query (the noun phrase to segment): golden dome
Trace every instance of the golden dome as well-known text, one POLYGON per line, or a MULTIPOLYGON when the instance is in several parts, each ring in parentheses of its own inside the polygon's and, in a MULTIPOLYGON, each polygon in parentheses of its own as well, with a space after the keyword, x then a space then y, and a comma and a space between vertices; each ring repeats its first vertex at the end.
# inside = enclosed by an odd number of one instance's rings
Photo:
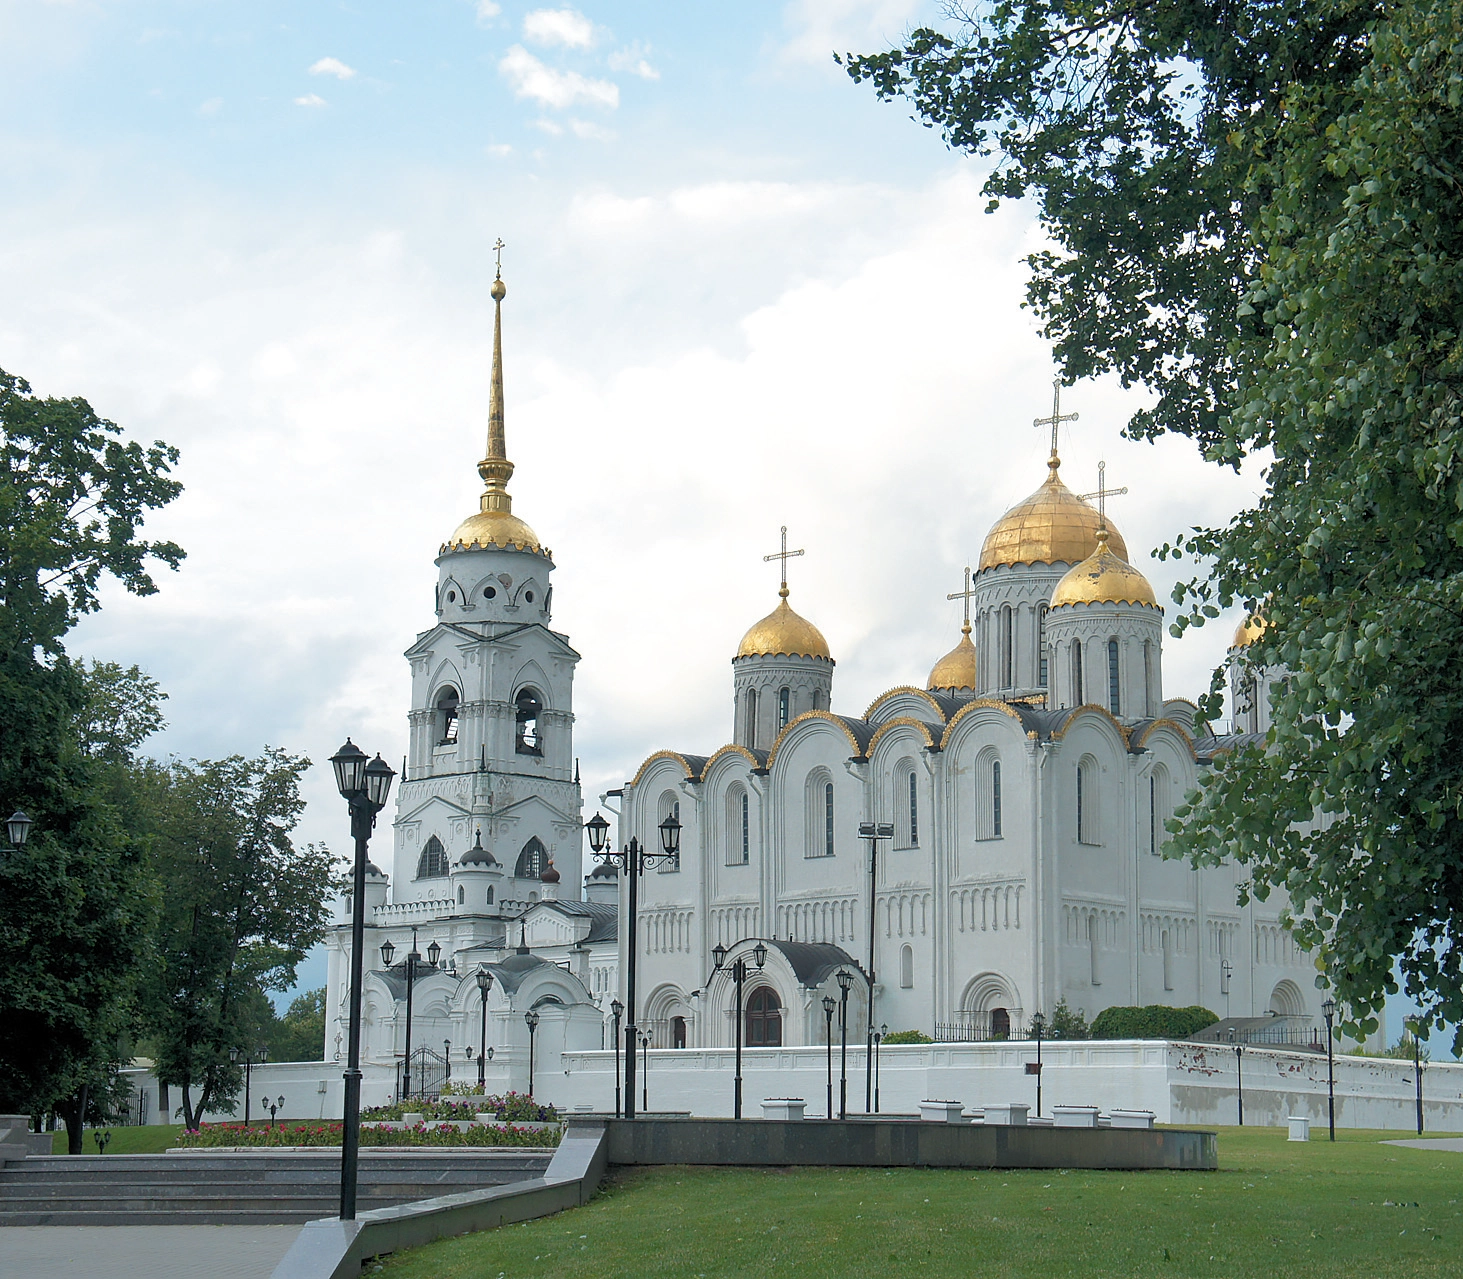
POLYGON ((460 550, 492 546, 544 553, 536 533, 522 520, 505 510, 481 510, 462 522, 444 545, 446 550, 460 550))
POLYGON ((1121 603, 1158 607, 1154 590, 1144 575, 1111 549, 1108 529, 1098 529, 1098 548, 1081 563, 1073 567, 1056 586, 1051 599, 1051 607, 1076 604, 1121 603))
POLYGON ((781 600, 776 609, 749 629, 742 639, 736 657, 784 655, 812 657, 832 660, 827 641, 817 627, 791 609, 787 602, 788 590, 784 587, 780 592, 781 600))
POLYGON ((1260 637, 1268 627, 1268 623, 1264 618, 1257 616, 1245 617, 1236 631, 1231 647, 1236 648, 1247 647, 1260 637))
MULTIPOLYGON (((983 544, 978 569, 1033 563, 1079 563, 1092 554, 1101 522, 1100 512, 1066 487, 1059 478, 1060 459, 1054 455, 1049 461, 1050 475, 1036 492, 1007 511, 990 530, 983 544)), ((1126 561, 1127 549, 1120 533, 1109 526, 1111 550, 1126 561)))
POLYGON ((932 669, 926 688, 932 690, 974 691, 976 687, 977 663, 977 652, 970 638, 971 626, 967 620, 962 627, 962 637, 957 646, 939 660, 932 669))

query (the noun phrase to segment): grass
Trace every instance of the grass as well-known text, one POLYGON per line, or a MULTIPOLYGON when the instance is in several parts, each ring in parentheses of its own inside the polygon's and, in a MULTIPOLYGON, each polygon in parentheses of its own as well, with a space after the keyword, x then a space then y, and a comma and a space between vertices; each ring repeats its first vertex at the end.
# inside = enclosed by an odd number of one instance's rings
MULTIPOLYGON (((105 1154, 145 1154, 160 1153, 178 1145, 183 1131, 182 1125, 115 1126, 110 1128, 111 1139, 106 1148, 105 1154)), ((62 1129, 53 1134, 52 1153, 60 1155, 67 1154, 67 1133, 62 1129)), ((83 1153, 94 1156, 99 1152, 93 1136, 93 1129, 89 1128, 84 1133, 83 1153)))
POLYGON ((618 1170, 587 1207, 519 1225, 430 1244, 386 1259, 365 1273, 385 1279, 600 1279, 664 1277, 794 1276, 798 1279, 887 1279, 901 1275, 1035 1277, 1215 1276, 1219 1279, 1456 1276, 1463 1272, 1463 1153, 1422 1151, 1378 1144, 1406 1133, 1339 1131, 1336 1142, 1288 1143, 1284 1129, 1220 1128, 1220 1171, 1212 1173, 1050 1172, 933 1170, 652 1168, 618 1170))

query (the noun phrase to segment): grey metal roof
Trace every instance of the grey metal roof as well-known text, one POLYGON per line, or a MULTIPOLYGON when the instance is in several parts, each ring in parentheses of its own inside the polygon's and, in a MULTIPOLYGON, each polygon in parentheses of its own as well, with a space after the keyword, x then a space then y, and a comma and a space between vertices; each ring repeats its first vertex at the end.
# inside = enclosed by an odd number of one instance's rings
POLYGON ((837 972, 838 968, 847 968, 862 978, 864 974, 860 966, 844 949, 832 943, 811 943, 777 939, 769 939, 766 944, 780 951, 793 969, 800 985, 809 988, 819 987, 837 972))
POLYGON ((588 943, 618 941, 618 904, 575 901, 554 900, 537 903, 543 907, 556 910, 569 917, 590 919, 589 933, 585 939, 588 943))

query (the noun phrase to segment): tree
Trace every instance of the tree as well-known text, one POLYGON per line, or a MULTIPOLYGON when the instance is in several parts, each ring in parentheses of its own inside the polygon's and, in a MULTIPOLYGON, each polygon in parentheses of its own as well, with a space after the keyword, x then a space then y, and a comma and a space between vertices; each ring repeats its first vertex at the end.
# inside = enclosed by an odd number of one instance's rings
MULTIPOLYGON (((1205 863, 1235 857, 1251 872, 1241 900, 1283 889, 1295 905, 1294 931, 1342 1002, 1351 1034, 1371 1033, 1395 969, 1432 1024, 1463 1021, 1463 952, 1451 943, 1463 924, 1463 713, 1463 434, 1459 402, 1463 289, 1463 0, 1279 0, 1275 3, 1184 0, 1156 5, 1032 0, 963 16, 956 35, 916 30, 902 49, 847 62, 884 97, 905 96, 952 145, 998 158, 987 188, 995 200, 1034 195, 1054 248, 1033 255, 1029 295, 1069 379, 1111 371, 1157 396, 1126 428, 1133 437, 1185 433, 1220 465, 1268 451, 1265 493, 1223 529, 1193 530, 1162 552, 1199 559, 1202 571, 1175 591, 1177 634, 1238 602, 1267 621, 1263 636, 1234 660, 1283 668, 1267 740, 1229 749, 1175 817, 1172 853, 1205 863)), ((1202 711, 1217 718, 1223 685, 1218 671, 1202 711)))
POLYGON ((80 1124, 115 1073, 147 941, 152 900, 136 824, 114 766, 90 753, 77 734, 90 697, 87 674, 67 658, 61 640, 80 615, 96 609, 101 578, 110 574, 136 595, 156 590, 147 566, 154 559, 175 567, 183 555, 177 545, 138 537, 145 515, 174 499, 181 488, 168 474, 178 454, 161 442, 148 449, 116 439, 120 428, 98 416, 84 400, 37 398, 23 380, 0 370, 0 803, 25 810, 36 823, 25 849, 0 853, 0 1109, 35 1113, 57 1107, 69 1123, 72 1151, 80 1149, 80 1124))
POLYGON ((283 1016, 274 1020, 266 1034, 271 1061, 315 1061, 324 1060, 326 989, 322 987, 301 993, 294 998, 283 1016))
POLYGON ((147 992, 147 1019, 160 1081, 181 1087, 185 1124, 196 1128, 206 1111, 232 1109, 242 1072, 228 1060, 230 1048, 251 1047, 261 1033, 258 992, 289 989, 305 952, 323 937, 329 917, 329 901, 343 886, 328 848, 312 845, 297 849, 290 837, 303 807, 298 781, 310 761, 269 748, 262 756, 153 766, 147 778, 153 832, 152 869, 167 889, 161 905, 155 957, 147 992))

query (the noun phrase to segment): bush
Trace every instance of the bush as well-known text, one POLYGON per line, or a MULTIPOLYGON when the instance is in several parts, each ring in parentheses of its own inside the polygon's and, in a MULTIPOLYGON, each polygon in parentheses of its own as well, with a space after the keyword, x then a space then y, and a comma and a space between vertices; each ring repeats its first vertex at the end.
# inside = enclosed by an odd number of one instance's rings
POLYGON ((909 1044, 928 1044, 934 1042, 931 1037, 916 1029, 892 1032, 884 1036, 882 1044, 886 1045, 909 1044))
MULTIPOLYGON (((450 1125, 420 1124, 411 1129, 379 1129, 363 1123, 360 1134, 361 1148, 390 1146, 475 1147, 495 1146, 550 1147, 559 1145, 560 1133, 556 1130, 544 1131, 523 1129, 512 1126, 475 1126, 471 1131, 463 1132, 450 1125)), ((186 1147, 339 1147, 342 1142, 342 1124, 335 1122, 245 1128, 242 1124, 214 1124, 182 1133, 176 1145, 186 1147)))
POLYGON ((1089 1039, 1092 1033, 1082 1012, 1070 1008, 1063 997, 1055 1007, 1046 1033, 1049 1038, 1064 1040, 1089 1039))
POLYGON ((420 1113, 428 1120, 472 1120, 482 1110, 492 1111, 505 1122, 557 1122, 560 1116, 554 1107, 538 1103, 530 1096, 513 1092, 501 1095, 465 1094, 460 1101, 445 1091, 438 1100, 414 1099, 363 1109, 361 1116, 363 1122, 387 1120, 400 1121, 405 1113, 420 1113))
POLYGON ((1217 1022, 1220 1017, 1200 1005, 1177 1008, 1164 1005, 1143 1006, 1116 1006, 1103 1010, 1091 1024, 1091 1037, 1095 1039, 1183 1039, 1217 1022))

